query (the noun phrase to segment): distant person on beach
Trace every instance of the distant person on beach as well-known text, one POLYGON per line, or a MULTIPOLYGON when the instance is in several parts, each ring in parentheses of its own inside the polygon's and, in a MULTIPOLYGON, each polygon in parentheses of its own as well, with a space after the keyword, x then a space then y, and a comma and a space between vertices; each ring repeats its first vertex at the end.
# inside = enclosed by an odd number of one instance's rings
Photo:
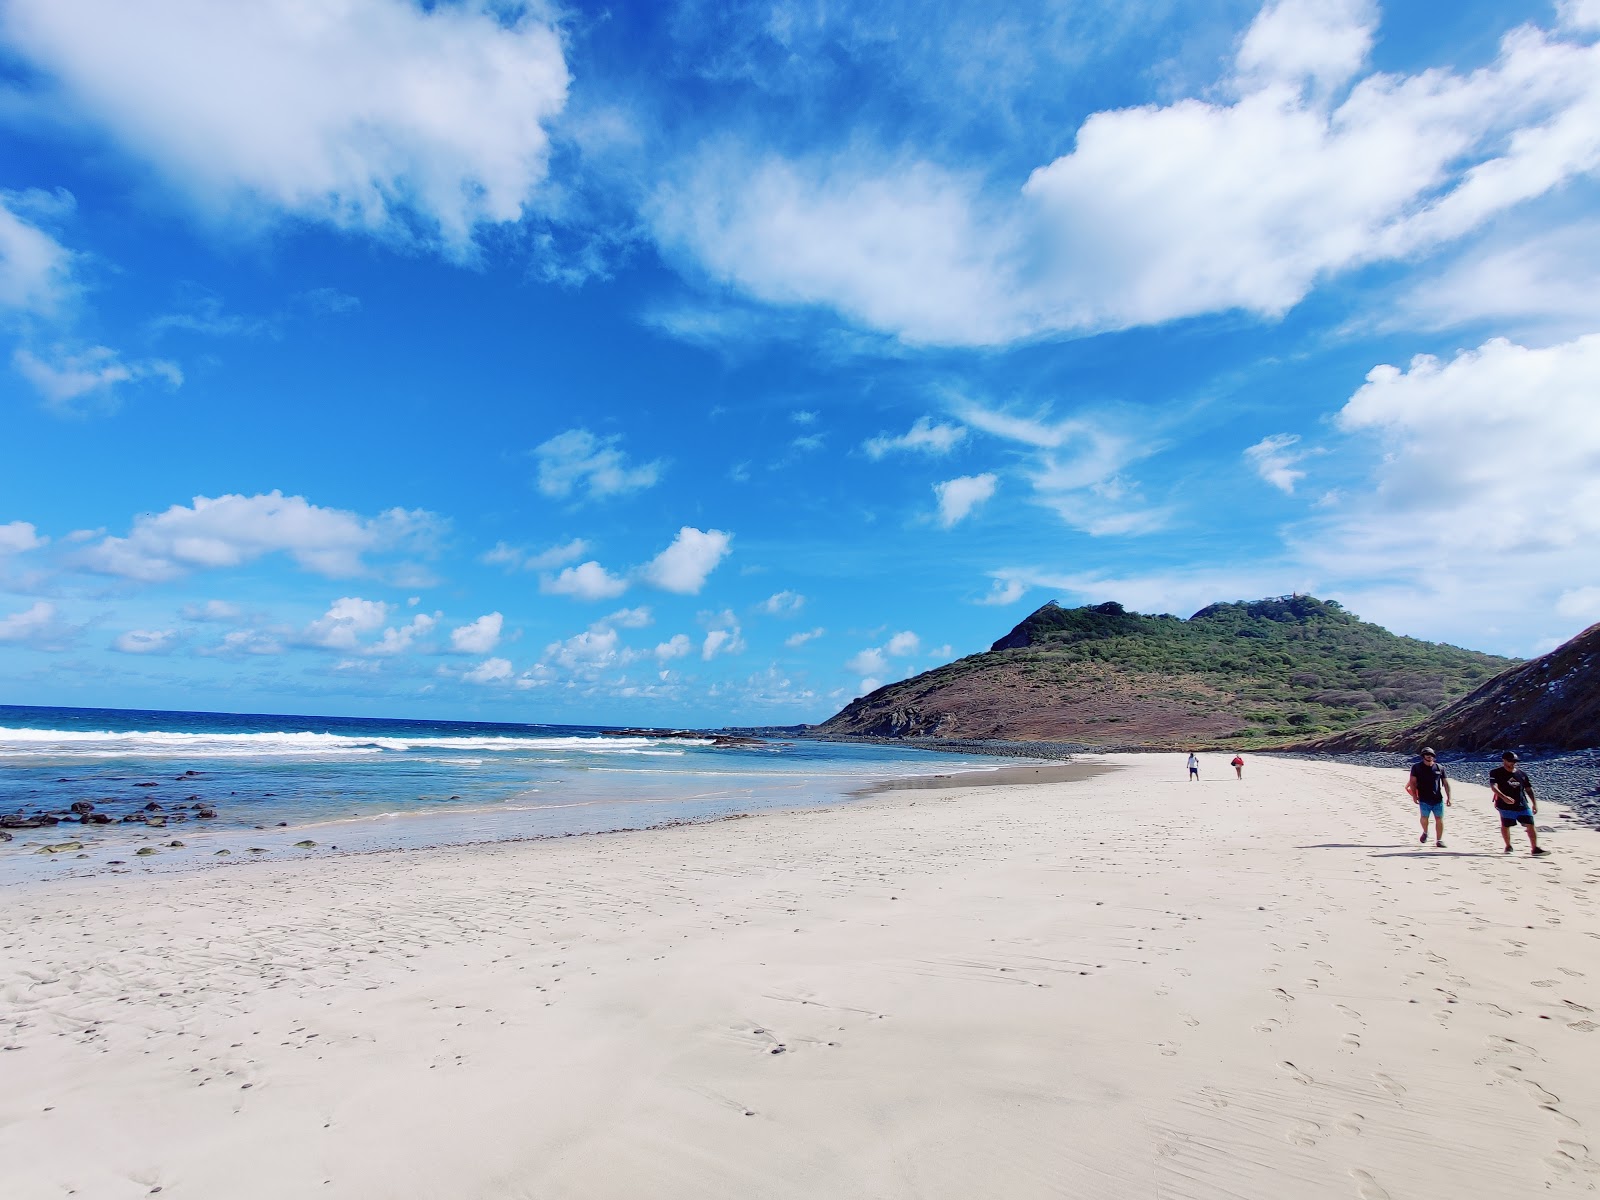
POLYGON ((1429 746, 1421 750, 1420 760, 1412 766, 1405 790, 1418 805, 1421 827, 1419 842, 1426 843, 1428 835, 1428 822, 1430 815, 1435 821, 1436 847, 1442 848, 1444 806, 1452 805, 1449 780, 1443 768, 1437 763, 1435 751, 1429 746))
POLYGON ((1242 756, 1236 754, 1231 763, 1236 772, 1236 777, 1242 780, 1242 770, 1244 763, 1242 756))
POLYGON ((1188 772, 1188 776, 1191 781, 1199 781, 1199 760, 1196 754, 1191 751, 1188 756, 1187 762, 1188 772))
POLYGON ((1501 766, 1489 771, 1494 804, 1499 813, 1505 855, 1513 852, 1511 828, 1519 823, 1526 831, 1533 856, 1545 856, 1550 852, 1539 847, 1533 818, 1537 811, 1537 799, 1530 779, 1526 772, 1517 766, 1518 756, 1510 750, 1503 754, 1501 766))

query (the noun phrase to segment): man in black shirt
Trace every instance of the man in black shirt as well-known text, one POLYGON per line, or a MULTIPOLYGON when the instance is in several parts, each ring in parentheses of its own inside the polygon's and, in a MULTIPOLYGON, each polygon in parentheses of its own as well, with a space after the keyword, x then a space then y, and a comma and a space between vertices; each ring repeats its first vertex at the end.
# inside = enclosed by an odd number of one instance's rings
POLYGON ((1426 843, 1429 816, 1434 817, 1436 830, 1436 846, 1443 849, 1443 808, 1451 803, 1449 781, 1443 768, 1437 764, 1435 752, 1430 746, 1421 751, 1421 760, 1412 766, 1406 790, 1418 806, 1422 830, 1419 842, 1426 843))
POLYGON ((1494 804, 1499 813, 1505 854, 1512 854, 1511 828, 1521 823, 1527 834, 1533 856, 1543 856, 1550 853, 1538 846, 1533 816, 1537 814, 1537 801, 1531 781, 1526 772, 1517 767, 1518 757, 1512 750, 1503 754, 1502 766, 1489 771, 1494 804))

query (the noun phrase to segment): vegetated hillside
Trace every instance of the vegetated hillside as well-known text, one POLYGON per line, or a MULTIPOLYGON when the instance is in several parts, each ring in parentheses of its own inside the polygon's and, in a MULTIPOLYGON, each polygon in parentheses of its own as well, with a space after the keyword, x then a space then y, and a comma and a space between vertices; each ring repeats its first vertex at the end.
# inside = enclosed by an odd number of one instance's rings
POLYGON ((1062 741, 1105 746, 1273 745, 1373 722, 1406 724, 1465 694, 1514 662, 1497 656, 1401 637, 1312 596, 1293 596, 1249 602, 1212 604, 1188 619, 1132 613, 1115 603, 1067 609, 1052 602, 1038 609, 990 649, 865 695, 817 728, 826 734, 1062 741))
POLYGON ((1497 675, 1466 696, 1398 732, 1356 730, 1316 741, 1314 748, 1336 750, 1377 748, 1409 750, 1426 743, 1444 750, 1474 751, 1509 748, 1584 749, 1600 747, 1600 627, 1598 623, 1548 654, 1497 675))

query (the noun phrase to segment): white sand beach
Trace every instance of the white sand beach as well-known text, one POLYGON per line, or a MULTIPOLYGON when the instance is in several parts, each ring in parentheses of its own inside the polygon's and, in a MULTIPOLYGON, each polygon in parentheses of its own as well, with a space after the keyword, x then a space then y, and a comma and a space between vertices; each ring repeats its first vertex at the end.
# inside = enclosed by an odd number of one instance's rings
POLYGON ((1339 1198, 1499 1198, 1592 1192, 1600 1181, 1600 922, 1590 891, 1600 871, 1600 836, 1542 808, 1552 858, 1504 857, 1485 790, 1458 783, 1444 850, 1420 847, 1400 772, 1252 757, 1241 782, 1213 755, 1198 786, 1185 781, 1182 756, 1108 756, 1120 769, 1085 782, 892 792, 855 805, 654 831, 526 843, 230 865, 191 873, 34 883, 0 889, 0 1195, 8 1200, 293 1198, 824 1197, 1339 1198))

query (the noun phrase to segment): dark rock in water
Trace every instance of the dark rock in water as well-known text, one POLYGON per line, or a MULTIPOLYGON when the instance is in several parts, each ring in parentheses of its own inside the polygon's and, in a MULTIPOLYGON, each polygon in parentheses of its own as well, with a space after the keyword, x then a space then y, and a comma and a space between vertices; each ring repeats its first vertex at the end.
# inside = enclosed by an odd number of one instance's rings
POLYGON ((70 807, 70 812, 81 815, 91 813, 95 808, 94 802, 85 800, 73 801, 70 807))
POLYGON ((205 805, 202 805, 197 808, 195 815, 199 818, 204 819, 211 819, 216 818, 217 814, 215 809, 205 805))
POLYGON ((167 844, 171 848, 184 848, 185 843, 180 840, 173 840, 167 844))
POLYGON ((121 823, 135 823, 145 820, 144 813, 127 814, 121 819, 121 823))
POLYGON ((287 822, 283 821, 277 822, 277 827, 287 827, 287 822))
POLYGON ((148 812, 159 812, 163 810, 163 806, 159 802, 151 801, 144 806, 144 810, 148 812))
POLYGON ((134 787, 149 788, 159 786, 157 782, 151 781, 146 781, 133 784, 134 787))
POLYGON ((166 827, 167 822, 167 818, 159 815, 151 815, 145 817, 145 822, 149 827, 158 828, 166 827))
POLYGON ((199 777, 202 773, 196 770, 191 769, 184 771, 180 778, 194 778, 199 777))
POLYGON ((147 846, 141 847, 135 852, 136 856, 150 856, 158 853, 157 848, 147 846))
POLYGON ((84 818, 84 823, 105 824, 109 824, 112 819, 109 814, 101 813, 95 813, 87 814, 84 818))
POLYGON ((8 842, 13 840, 13 835, 5 830, 0 829, 0 842, 8 842))
POLYGON ((265 853, 267 848, 260 847, 249 847, 248 849, 250 853, 265 853))
POLYGON ((318 844, 313 840, 306 839, 295 843, 295 848, 313 848, 318 844))
POLYGON ((191 803, 197 802, 202 800, 202 797, 198 794, 194 794, 186 797, 186 802, 191 803))
POLYGON ((220 856, 226 856, 231 855, 231 851, 227 849, 222 849, 215 852, 215 855, 220 856))

